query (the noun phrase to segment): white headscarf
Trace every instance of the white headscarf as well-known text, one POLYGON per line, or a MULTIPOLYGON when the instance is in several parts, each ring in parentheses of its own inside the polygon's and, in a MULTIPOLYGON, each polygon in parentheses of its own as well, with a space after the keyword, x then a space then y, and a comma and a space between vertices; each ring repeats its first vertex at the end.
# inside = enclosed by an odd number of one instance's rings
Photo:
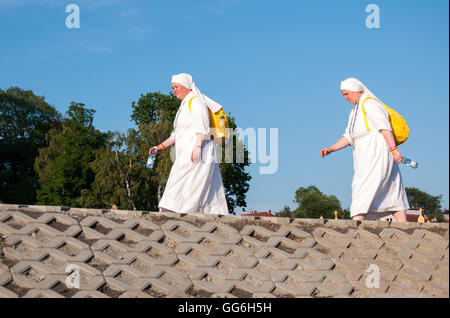
POLYGON ((219 104, 213 100, 206 96, 202 94, 198 88, 196 86, 193 80, 191 75, 186 73, 179 73, 181 74, 174 75, 173 74, 171 83, 176 83, 180 84, 189 89, 190 89, 197 95, 203 99, 212 112, 216 113, 218 111, 223 107, 219 104))
POLYGON ((347 78, 347 79, 341 82, 341 90, 349 90, 355 92, 362 92, 368 96, 368 97, 372 97, 377 99, 379 100, 366 86, 356 78, 347 78))

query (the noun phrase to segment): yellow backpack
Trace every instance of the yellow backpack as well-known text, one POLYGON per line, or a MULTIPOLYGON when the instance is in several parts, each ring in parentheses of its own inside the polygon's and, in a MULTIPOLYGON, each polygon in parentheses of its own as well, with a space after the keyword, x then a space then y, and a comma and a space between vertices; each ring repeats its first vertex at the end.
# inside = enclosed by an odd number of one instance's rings
MULTIPOLYGON (((229 126, 228 120, 226 114, 222 108, 214 114, 208 106, 209 115, 210 119, 210 136, 214 143, 221 143, 230 138, 229 126)), ((188 101, 188 106, 191 113, 191 108, 192 102, 194 98, 199 96, 194 96, 188 101)))
MULTIPOLYGON (((408 139, 409 135, 409 129, 407 124, 405 120, 401 115, 391 108, 375 99, 382 104, 386 109, 388 113, 389 117, 389 121, 391 125, 396 144, 396 145, 400 145, 408 139)), ((364 103, 369 99, 374 99, 376 98, 371 97, 367 97, 363 102, 362 106, 362 110, 364 115, 364 119, 367 131, 369 131, 369 128, 366 116, 366 113, 364 109, 364 103)))

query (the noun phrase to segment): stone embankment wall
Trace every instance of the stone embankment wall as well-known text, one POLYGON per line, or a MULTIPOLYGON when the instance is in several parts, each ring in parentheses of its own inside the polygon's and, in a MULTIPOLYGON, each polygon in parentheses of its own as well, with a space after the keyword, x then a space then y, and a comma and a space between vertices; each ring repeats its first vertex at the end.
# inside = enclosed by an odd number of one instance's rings
POLYGON ((449 297, 449 224, 427 223, 395 223, 371 221, 295 219, 271 217, 217 216, 197 214, 191 215, 137 211, 78 209, 49 206, 24 206, 0 204, 0 297, 236 297, 240 298, 259 297, 449 297))

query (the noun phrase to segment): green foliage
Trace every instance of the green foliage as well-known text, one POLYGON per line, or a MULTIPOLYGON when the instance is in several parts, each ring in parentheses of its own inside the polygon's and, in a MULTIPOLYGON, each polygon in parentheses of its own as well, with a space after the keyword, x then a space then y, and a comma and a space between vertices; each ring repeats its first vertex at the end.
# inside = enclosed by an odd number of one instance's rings
POLYGON ((443 211, 440 209, 436 209, 434 213, 431 215, 432 219, 433 219, 437 222, 445 222, 445 217, 443 211))
POLYGON ((410 206, 414 207, 423 208, 423 214, 428 216, 431 219, 435 218, 439 222, 443 222, 444 218, 443 213, 441 209, 441 205, 442 195, 434 196, 427 193, 414 187, 407 187, 405 188, 407 195, 408 201, 410 206))
POLYGON ((173 123, 177 111, 180 105, 180 101, 171 93, 167 95, 156 92, 140 96, 138 102, 132 102, 133 111, 131 117, 139 128, 135 140, 138 141, 140 146, 136 148, 140 155, 142 162, 142 167, 148 175, 147 181, 150 187, 145 195, 149 201, 145 209, 156 211, 158 210, 157 205, 163 194, 170 172, 173 163, 170 154, 174 149, 161 152, 156 158, 153 169, 147 169, 144 165, 147 158, 149 148, 162 142, 168 138, 173 128, 173 123))
POLYGON ((138 126, 142 124, 147 125, 154 123, 158 123, 166 121, 173 123, 175 116, 180 105, 180 102, 173 93, 165 94, 158 92, 155 92, 144 95, 142 93, 137 103, 133 101, 132 104, 133 111, 132 112, 131 118, 135 123, 138 126))
POLYGON ((105 144, 108 134, 96 130, 92 125, 94 110, 84 108, 84 104, 72 102, 67 113, 70 117, 64 119, 62 128, 53 128, 47 135, 47 147, 41 148, 38 156, 35 161, 35 169, 38 175, 41 187, 37 192, 37 196, 38 204, 61 205, 75 207, 80 207, 79 198, 83 190, 89 189, 95 177, 90 164, 95 158, 95 151, 105 144))
MULTIPOLYGON (((222 161, 219 165, 228 207, 230 213, 234 213, 237 207, 246 207, 246 194, 249 189, 249 181, 252 179, 249 173, 245 172, 245 168, 250 165, 249 158, 249 152, 244 146, 242 140, 239 140, 239 136, 236 132, 227 143, 232 143, 232 147, 227 147, 225 143, 216 145, 216 152, 219 156, 221 155, 222 161), (227 160, 228 157, 234 160, 227 160), (227 161, 233 161, 228 163, 227 161), (237 150, 242 149, 243 151, 237 150)), ((234 130, 237 128, 234 117, 230 114, 228 115, 229 127, 234 130)))
POLYGON ((338 212, 342 210, 340 203, 336 196, 332 195, 326 195, 321 192, 316 186, 310 186, 306 188, 301 187, 297 190, 295 194, 295 198, 294 202, 298 203, 298 208, 295 209, 294 212, 295 217, 304 218, 320 218, 321 215, 326 219, 334 219, 334 211, 337 210, 338 212))
MULTIPOLYGON (((146 169, 145 164, 149 148, 162 142, 169 136, 173 128, 173 121, 180 104, 179 100, 172 94, 150 93, 140 96, 138 102, 132 102, 133 111, 131 118, 138 126, 139 130, 129 129, 126 134, 108 132, 103 134, 92 126, 95 110, 86 108, 84 104, 72 102, 66 112, 67 118, 62 119, 60 114, 40 97, 36 96, 30 91, 25 91, 15 87, 5 91, 0 90, 0 104, 1 108, 0 123, 1 132, 0 145, 0 199, 6 203, 17 203, 58 205, 75 207, 110 208, 114 205, 121 209, 155 210, 164 190, 172 165, 170 151, 166 151, 158 155, 153 169, 146 169)), ((231 163, 219 163, 230 213, 238 206, 246 207, 245 199, 249 186, 250 175, 244 171, 249 164, 247 150, 244 150, 245 160, 231 163)), ((242 142, 235 138, 233 145, 243 147, 242 142)), ((219 152, 225 150, 224 144, 216 147, 219 152)), ((230 117, 231 127, 236 127, 234 118, 230 117)))
POLYGON ((144 142, 144 138, 135 129, 129 129, 127 134, 115 133, 110 139, 108 146, 100 148, 96 152, 96 158, 90 165, 95 174, 95 179, 90 190, 86 190, 82 192, 82 196, 79 200, 80 205, 102 208, 110 208, 115 204, 119 209, 132 210, 146 210, 157 211, 157 185, 154 177, 155 173, 153 169, 147 169, 145 166, 149 145, 144 142))
POLYGON ((344 215, 343 219, 351 219, 351 215, 350 210, 346 208, 346 210, 345 208, 342 212, 344 215))
POLYGON ((294 213, 293 212, 289 206, 285 205, 283 209, 280 211, 278 216, 283 217, 294 217, 294 213))
POLYGON ((45 145, 45 135, 49 130, 57 125, 61 117, 57 110, 46 102, 44 97, 37 96, 30 90, 24 90, 17 87, 12 87, 6 90, 0 90, 0 200, 6 203, 35 204, 35 193, 39 186, 38 178, 33 168, 34 160, 38 153, 38 149, 45 145))

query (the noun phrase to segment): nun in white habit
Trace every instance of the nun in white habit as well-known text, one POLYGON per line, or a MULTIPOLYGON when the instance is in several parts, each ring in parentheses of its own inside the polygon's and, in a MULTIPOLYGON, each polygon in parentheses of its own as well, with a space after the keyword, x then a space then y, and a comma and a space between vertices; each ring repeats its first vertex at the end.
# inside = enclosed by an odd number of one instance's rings
POLYGON ((174 121, 174 127, 170 137, 155 148, 157 153, 173 145, 176 149, 176 156, 162 197, 159 203, 160 211, 165 212, 190 213, 200 212, 206 214, 229 214, 222 180, 216 157, 215 147, 209 135, 210 124, 208 107, 215 113, 223 107, 201 93, 196 86, 190 74, 182 73, 172 77, 172 89, 177 98, 182 100, 174 121), (190 110, 188 104, 192 98, 190 110))
POLYGON ((406 222, 406 211, 409 206, 398 163, 402 163, 403 157, 396 147, 387 111, 379 99, 358 80, 354 78, 350 78, 341 82, 341 93, 348 102, 355 105, 350 113, 347 127, 342 138, 330 147, 324 148, 319 152, 322 157, 351 145, 353 149, 354 173, 352 184, 352 201, 350 209, 351 216, 354 220, 377 219, 386 215, 392 213, 397 221, 406 222), (367 131, 361 105, 367 97, 374 97, 364 102, 369 131, 367 131))

